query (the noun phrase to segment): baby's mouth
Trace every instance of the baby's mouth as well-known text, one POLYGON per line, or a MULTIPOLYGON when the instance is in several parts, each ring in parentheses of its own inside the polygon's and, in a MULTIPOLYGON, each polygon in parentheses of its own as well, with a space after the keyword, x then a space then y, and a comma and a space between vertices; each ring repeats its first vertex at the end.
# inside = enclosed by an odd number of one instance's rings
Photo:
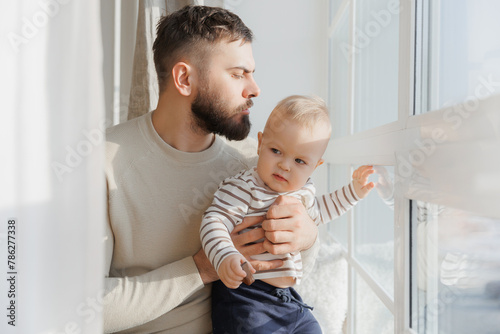
POLYGON ((283 182, 287 182, 287 179, 286 179, 280 175, 278 174, 273 174, 273 177, 278 181, 283 182))

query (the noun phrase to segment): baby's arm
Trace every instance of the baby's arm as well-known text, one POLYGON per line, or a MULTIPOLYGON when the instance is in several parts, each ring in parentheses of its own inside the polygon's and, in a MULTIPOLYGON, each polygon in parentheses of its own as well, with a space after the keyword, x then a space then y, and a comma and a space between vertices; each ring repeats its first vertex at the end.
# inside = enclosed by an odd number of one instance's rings
MULTIPOLYGON (((235 176, 224 181, 214 195, 214 200, 203 216, 200 231, 200 236, 203 250, 217 272, 219 276, 229 288, 235 285, 235 277, 241 274, 240 270, 244 272, 241 267, 237 268, 233 264, 235 258, 246 260, 238 251, 232 242, 230 234, 234 227, 240 224, 248 210, 248 206, 251 200, 250 196, 250 192, 246 190, 246 183, 240 180, 235 176), (231 257, 233 261, 225 261, 231 257), (222 271, 221 266, 225 266, 222 271)), ((240 281, 246 276, 244 274, 240 281)))
POLYGON ((368 183, 368 178, 373 172, 373 166, 365 166, 360 167, 353 172, 353 181, 348 185, 329 194, 316 198, 316 203, 320 213, 318 217, 313 218, 317 223, 321 222, 326 223, 342 215, 356 205, 361 199, 365 198, 374 187, 373 181, 368 183))
MULTIPOLYGON (((222 281, 228 288, 235 289, 239 287, 243 280, 247 275, 245 271, 242 269, 241 265, 247 261, 242 255, 238 254, 233 254, 226 257, 219 266, 218 273, 219 276, 222 281)), ((252 273, 255 273, 255 269, 248 263, 250 269, 252 273)))
POLYGON ((236 249, 230 237, 230 231, 232 231, 234 217, 229 216, 232 220, 219 213, 217 206, 213 204, 206 212, 202 220, 200 231, 200 236, 203 250, 204 250, 207 257, 221 278, 219 269, 228 257, 234 256, 243 257, 236 249))
MULTIPOLYGON (((224 218, 215 214, 213 207, 210 207, 202 220, 202 225, 200 231, 202 246, 208 258, 216 270, 219 277, 228 288, 234 289, 238 288, 241 283, 247 275, 240 265, 247 262, 246 258, 238 252, 230 238, 229 230, 233 230, 229 226, 233 226, 228 222, 224 224, 224 218)), ((251 273, 255 273, 254 268, 248 263, 249 269, 251 273)))

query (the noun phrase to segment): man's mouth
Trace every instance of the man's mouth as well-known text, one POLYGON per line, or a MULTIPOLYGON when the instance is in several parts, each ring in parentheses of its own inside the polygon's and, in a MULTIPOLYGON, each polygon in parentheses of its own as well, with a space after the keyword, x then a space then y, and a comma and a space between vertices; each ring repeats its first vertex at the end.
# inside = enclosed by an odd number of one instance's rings
POLYGON ((241 105, 240 113, 247 115, 250 113, 249 109, 253 106, 253 102, 250 98, 242 107, 241 105))
POLYGON ((287 182, 287 179, 286 179, 280 175, 278 174, 273 174, 273 176, 277 181, 282 182, 287 182))

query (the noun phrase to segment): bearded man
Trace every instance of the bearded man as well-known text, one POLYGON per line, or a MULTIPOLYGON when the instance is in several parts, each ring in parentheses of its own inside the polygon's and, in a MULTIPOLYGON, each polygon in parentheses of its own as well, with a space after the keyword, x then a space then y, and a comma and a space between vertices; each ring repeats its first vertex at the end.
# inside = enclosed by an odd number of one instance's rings
MULTIPOLYGON (((159 83, 160 93, 157 109, 137 118, 109 129, 107 135, 106 158, 106 175, 108 195, 108 221, 105 240, 106 264, 104 307, 104 331, 126 333, 211 333, 210 283, 218 280, 218 276, 202 250, 198 232, 202 215, 213 199, 213 194, 222 180, 254 165, 256 161, 257 148, 254 141, 246 138, 250 129, 249 115, 253 97, 259 96, 260 90, 254 79, 255 64, 252 53, 252 33, 236 15, 224 9, 201 6, 189 6, 160 19, 153 49, 159 83)), ((262 227, 243 234, 237 234, 243 229, 258 222, 255 217, 246 220, 232 235, 233 244, 247 257, 265 252, 280 254, 301 251, 304 262, 312 263, 317 252, 317 229, 300 202, 284 197, 276 201, 279 208, 264 220, 262 227)), ((252 261, 253 267, 259 271, 281 266, 281 260, 271 262, 252 261)))

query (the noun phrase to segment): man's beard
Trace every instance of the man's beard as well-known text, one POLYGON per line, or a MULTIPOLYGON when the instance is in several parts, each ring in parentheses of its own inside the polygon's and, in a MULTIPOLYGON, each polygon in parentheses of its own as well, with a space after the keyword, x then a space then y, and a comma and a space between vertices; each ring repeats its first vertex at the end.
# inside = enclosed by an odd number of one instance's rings
POLYGON ((192 113, 196 126, 203 131, 220 135, 225 137, 230 140, 243 140, 248 136, 251 126, 249 115, 242 115, 240 112, 253 106, 252 100, 248 99, 247 103, 235 109, 231 110, 217 94, 204 87, 202 88, 194 100, 191 106, 192 113))

